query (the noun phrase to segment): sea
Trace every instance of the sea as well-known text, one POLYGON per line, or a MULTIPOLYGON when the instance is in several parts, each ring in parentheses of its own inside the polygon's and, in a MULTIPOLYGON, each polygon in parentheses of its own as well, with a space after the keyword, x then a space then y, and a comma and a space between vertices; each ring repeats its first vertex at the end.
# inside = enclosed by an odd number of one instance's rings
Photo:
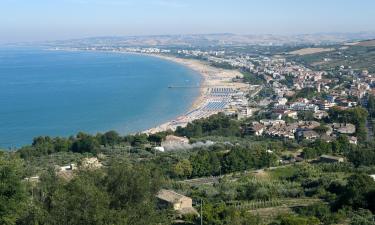
POLYGON ((182 65, 162 59, 145 55, 108 52, 82 51, 54 51, 36 47, 0 47, 0 149, 12 149, 25 145, 31 144, 34 137, 41 136, 59 136, 68 137, 81 131, 92 134, 114 130, 124 135, 139 132, 156 126, 173 119, 187 112, 196 98, 199 94, 199 88, 169 88, 169 86, 199 86, 202 77, 196 72, 182 65))

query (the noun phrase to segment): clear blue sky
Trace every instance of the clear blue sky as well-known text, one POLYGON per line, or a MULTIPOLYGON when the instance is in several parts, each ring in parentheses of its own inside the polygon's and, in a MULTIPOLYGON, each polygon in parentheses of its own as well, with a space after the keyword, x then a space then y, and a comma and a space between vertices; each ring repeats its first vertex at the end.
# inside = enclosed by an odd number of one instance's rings
POLYGON ((47 40, 62 39, 95 36, 161 34, 221 33, 226 32, 245 34, 258 34, 262 33, 285 34, 329 32, 346 32, 369 31, 375 30, 375 0, 369 0, 0 0, 0 42, 47 40))

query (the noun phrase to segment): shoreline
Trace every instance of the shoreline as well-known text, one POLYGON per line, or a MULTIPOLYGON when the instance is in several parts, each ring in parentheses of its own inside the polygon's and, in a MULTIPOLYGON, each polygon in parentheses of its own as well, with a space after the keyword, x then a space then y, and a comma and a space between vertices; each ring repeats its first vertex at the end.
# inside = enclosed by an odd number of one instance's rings
MULTIPOLYGON (((210 103, 222 103, 226 106, 231 103, 231 98, 234 92, 226 93, 226 96, 222 97, 215 95, 211 94, 212 89, 227 89, 239 91, 248 90, 249 84, 233 82, 232 79, 238 77, 243 77, 242 73, 237 70, 231 70, 214 67, 203 61, 196 59, 179 58, 175 56, 169 55, 149 53, 126 51, 101 51, 103 52, 140 55, 153 57, 173 62, 192 70, 201 76, 201 81, 199 87, 199 93, 189 107, 187 112, 181 115, 177 115, 174 119, 165 122, 159 125, 155 126, 143 131, 136 132, 134 133, 152 134, 170 130, 175 131, 179 127, 186 127, 188 123, 198 119, 206 118, 210 116, 224 111, 224 107, 217 109, 207 109, 210 103)), ((78 49, 48 49, 51 50, 78 51, 82 51, 78 49)), ((84 51, 99 51, 97 50, 81 50, 84 51)))
POLYGON ((219 101, 220 97, 213 98, 210 94, 210 89, 219 88, 226 88, 240 90, 247 89, 248 85, 243 83, 237 83, 232 81, 233 78, 244 76, 237 70, 232 70, 217 68, 212 66, 207 63, 200 60, 180 58, 173 56, 165 55, 130 52, 125 53, 136 54, 155 57, 173 62, 186 67, 200 74, 202 80, 199 87, 199 94, 193 102, 185 114, 177 116, 177 118, 146 130, 140 133, 151 134, 170 130, 174 131, 178 126, 185 127, 191 122, 198 119, 205 118, 223 111, 222 109, 205 113, 195 116, 190 114, 203 111, 205 106, 212 100, 219 101))

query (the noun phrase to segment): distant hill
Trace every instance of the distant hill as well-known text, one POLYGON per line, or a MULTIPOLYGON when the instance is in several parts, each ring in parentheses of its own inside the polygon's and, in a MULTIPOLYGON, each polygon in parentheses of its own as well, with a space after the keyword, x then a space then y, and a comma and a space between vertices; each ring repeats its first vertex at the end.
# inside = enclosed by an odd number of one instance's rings
POLYGON ((369 41, 364 41, 360 42, 357 44, 356 44, 357 46, 370 47, 375 47, 375 40, 367 40, 369 41))
POLYGON ((146 46, 150 47, 161 46, 230 46, 253 45, 265 45, 269 46, 276 45, 299 45, 303 44, 322 45, 334 44, 364 40, 375 39, 375 32, 362 32, 360 33, 322 33, 312 34, 290 35, 275 35, 271 34, 257 35, 243 35, 227 33, 213 34, 172 35, 135 36, 115 37, 98 37, 61 41, 50 42, 47 44, 58 45, 78 45, 83 46, 87 45, 94 46, 146 46))
POLYGON ((321 70, 330 70, 337 67, 341 66, 350 67, 355 70, 363 70, 365 69, 370 71, 370 73, 375 73, 375 40, 367 40, 363 41, 359 41, 347 43, 333 45, 328 47, 324 46, 313 48, 305 48, 294 51, 294 53, 300 53, 298 54, 288 56, 293 60, 304 64, 309 67, 321 70), (308 54, 301 54, 303 53, 310 53, 308 54))

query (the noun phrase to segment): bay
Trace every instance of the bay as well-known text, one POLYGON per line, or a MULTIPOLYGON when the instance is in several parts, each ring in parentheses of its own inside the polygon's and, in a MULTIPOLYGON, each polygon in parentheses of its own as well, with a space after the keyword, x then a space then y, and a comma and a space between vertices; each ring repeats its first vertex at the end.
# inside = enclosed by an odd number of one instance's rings
POLYGON ((132 133, 142 131, 173 119, 187 111, 199 93, 199 89, 190 88, 170 89, 169 85, 188 86, 195 86, 200 83, 201 78, 199 74, 181 65, 159 58, 143 55, 101 52, 52 51, 35 48, 0 48, 0 147, 4 148, 17 147, 31 143, 34 137, 43 135, 67 137, 81 131, 93 134, 110 130, 115 130, 122 134, 132 133))

